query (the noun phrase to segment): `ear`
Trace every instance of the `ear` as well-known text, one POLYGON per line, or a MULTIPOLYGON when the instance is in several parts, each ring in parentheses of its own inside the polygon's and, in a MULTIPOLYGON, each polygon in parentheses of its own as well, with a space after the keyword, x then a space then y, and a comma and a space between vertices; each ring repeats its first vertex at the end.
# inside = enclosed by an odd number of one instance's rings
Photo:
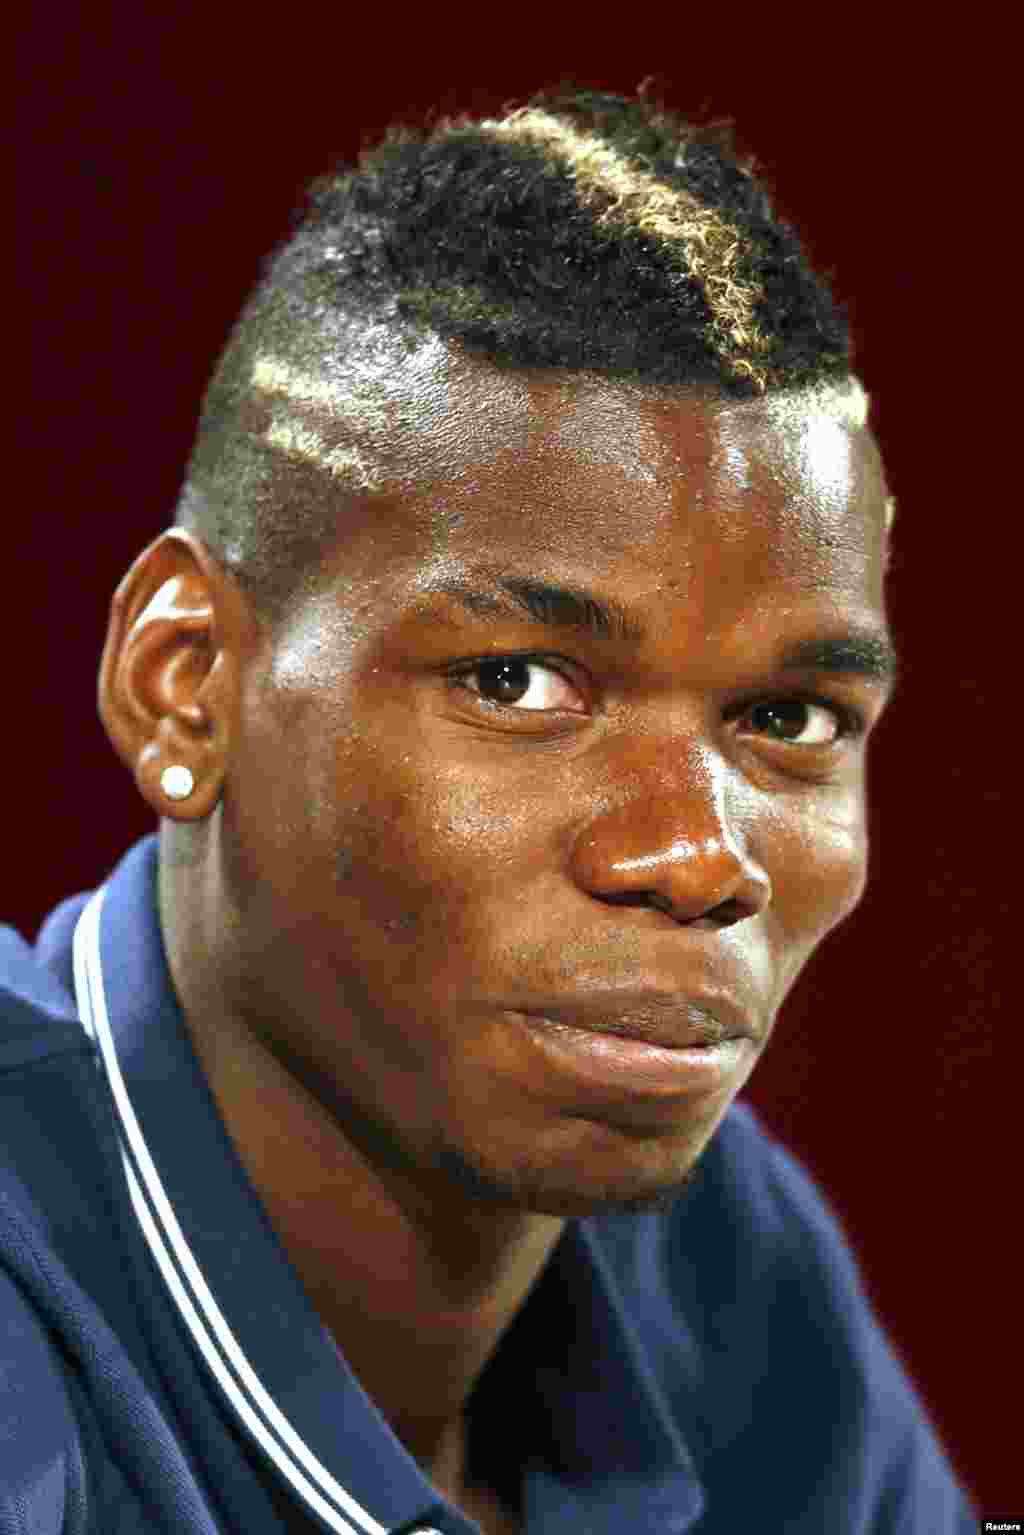
POLYGON ((141 794, 158 816, 197 822, 210 814, 218 801, 225 774, 236 706, 239 665, 239 598, 229 578, 195 535, 174 527, 161 535, 140 554, 114 594, 98 685, 99 713, 114 749, 134 775, 141 794), (185 799, 170 799, 160 782, 165 769, 173 766, 188 768, 195 785, 185 799))

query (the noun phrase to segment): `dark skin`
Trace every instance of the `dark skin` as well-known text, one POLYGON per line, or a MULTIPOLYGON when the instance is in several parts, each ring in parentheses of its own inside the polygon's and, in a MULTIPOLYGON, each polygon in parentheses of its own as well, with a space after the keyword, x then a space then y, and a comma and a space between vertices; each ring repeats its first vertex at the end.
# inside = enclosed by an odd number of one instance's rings
POLYGON ((871 433, 801 399, 784 410, 558 374, 509 374, 451 352, 415 384, 416 431, 401 444, 414 484, 352 507, 316 583, 271 627, 196 536, 172 529, 141 554, 115 596, 99 691, 105 727, 161 822, 160 914, 173 979, 194 1044, 237 1150, 326 1326, 396 1433, 440 1488, 493 1532, 517 1528, 466 1459, 465 1403, 571 1216, 665 1199, 681 1189, 765 1046, 779 1006, 811 953, 862 897, 866 870, 864 750, 888 695, 884 678, 780 663, 796 645, 856 628, 884 638, 885 478, 871 433), (650 989, 724 998, 747 1032, 733 1069, 714 1091, 644 1095, 579 1084, 542 1052, 521 1013, 544 999, 650 989), (483 591, 510 575, 587 589, 621 604, 648 633, 640 642, 543 625, 524 611, 484 614, 439 591, 459 580, 483 591), (161 792, 160 772, 173 762, 190 767, 197 789, 177 805, 161 792), (473 661, 521 653, 501 686, 473 661))

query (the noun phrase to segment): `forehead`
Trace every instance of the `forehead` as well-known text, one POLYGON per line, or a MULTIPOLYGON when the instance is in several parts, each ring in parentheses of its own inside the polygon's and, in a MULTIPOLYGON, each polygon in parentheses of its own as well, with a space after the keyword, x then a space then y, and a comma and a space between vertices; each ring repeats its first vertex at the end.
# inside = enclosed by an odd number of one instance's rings
MULTIPOLYGON (((569 577, 583 568, 642 590, 648 584, 698 588, 728 602, 756 588, 844 594, 861 606, 880 606, 887 490, 878 450, 864 423, 864 397, 858 386, 739 403, 576 373, 500 369, 434 339, 403 359, 381 352, 379 366, 366 364, 297 388, 270 359, 259 365, 301 411, 299 426, 337 462, 354 453, 364 467, 372 463, 372 493, 347 502, 341 514, 338 553, 353 576, 363 553, 380 568, 384 559, 424 591, 466 569, 526 570, 542 556, 546 575, 569 577)), ((330 494, 330 466, 325 464, 325 493, 330 494)))

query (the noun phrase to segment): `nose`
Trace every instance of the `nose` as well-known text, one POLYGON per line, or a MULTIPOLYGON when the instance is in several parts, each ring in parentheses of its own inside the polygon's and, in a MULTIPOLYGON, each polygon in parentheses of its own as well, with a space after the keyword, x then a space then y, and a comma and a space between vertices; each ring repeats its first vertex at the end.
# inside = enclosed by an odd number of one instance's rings
POLYGON ((752 856, 737 818, 729 813, 730 777, 725 765, 704 754, 666 768, 663 761, 652 774, 632 772, 629 799, 591 819, 577 837, 573 851, 573 873, 578 884, 596 898, 614 905, 647 905, 664 911, 682 923, 727 927, 766 910, 773 893, 768 871, 752 856))

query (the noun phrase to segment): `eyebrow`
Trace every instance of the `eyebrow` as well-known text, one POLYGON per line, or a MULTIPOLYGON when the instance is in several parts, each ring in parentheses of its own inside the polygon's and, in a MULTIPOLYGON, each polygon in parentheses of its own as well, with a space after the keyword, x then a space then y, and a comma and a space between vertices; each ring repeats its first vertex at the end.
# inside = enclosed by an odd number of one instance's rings
MULTIPOLYGON (((526 615, 547 628, 572 630, 638 647, 648 638, 648 631, 628 609, 615 600, 575 586, 555 585, 525 577, 506 577, 489 589, 477 588, 464 581, 452 581, 431 589, 451 598, 478 618, 498 620, 526 615)), ((894 688, 900 673, 899 655, 886 631, 873 626, 855 625, 798 642, 783 653, 778 662, 779 669, 858 676, 894 688)))
POLYGON ((458 580, 433 589, 453 598, 475 615, 485 618, 521 617, 524 612, 539 623, 554 628, 570 629, 639 646, 646 637, 646 630, 624 607, 613 599, 599 597, 583 588, 555 585, 528 578, 508 577, 500 580, 494 588, 487 590, 478 589, 458 580))

